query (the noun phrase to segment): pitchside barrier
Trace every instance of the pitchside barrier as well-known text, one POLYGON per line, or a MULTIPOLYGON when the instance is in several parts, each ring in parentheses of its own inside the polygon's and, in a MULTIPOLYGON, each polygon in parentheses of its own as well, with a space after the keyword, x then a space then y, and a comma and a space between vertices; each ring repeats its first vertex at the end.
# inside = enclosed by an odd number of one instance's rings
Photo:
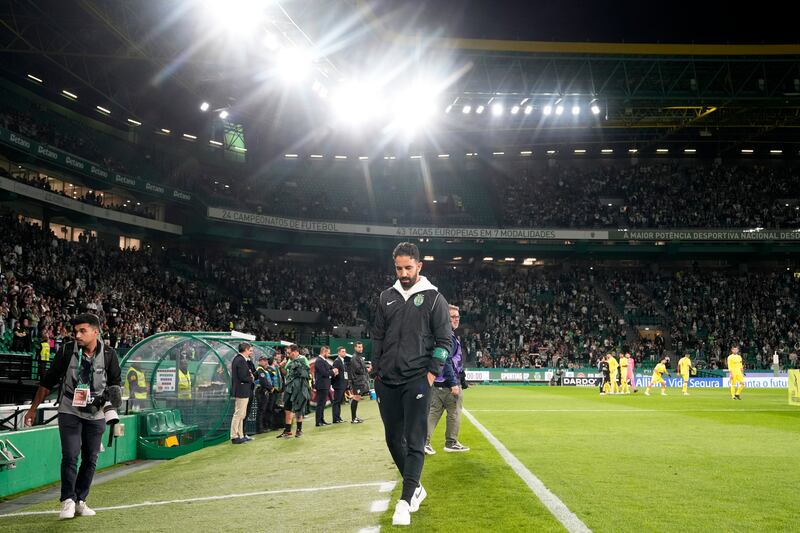
MULTIPOLYGON (((471 368, 466 370, 466 381, 473 383, 495 384, 510 383, 544 384, 549 383, 558 384, 558 375, 555 368, 514 368, 510 369, 496 368, 471 368)), ((791 386, 790 374, 788 373, 747 372, 745 378, 745 386, 751 388, 786 388, 791 386)), ((584 368, 563 371, 560 381, 561 386, 598 387, 602 376, 594 369, 584 368)), ((689 388, 725 388, 729 386, 729 377, 692 377, 689 381, 689 388)), ((635 375, 635 387, 645 387, 651 382, 651 373, 635 375)), ((683 379, 674 375, 665 378, 667 386, 678 388, 683 386, 683 379)), ((796 376, 794 380, 800 381, 800 376, 797 370, 792 370, 792 376, 796 376)), ((795 387, 800 388, 800 383, 795 383, 795 387)), ((798 405, 800 405, 800 399, 796 399, 798 405)))

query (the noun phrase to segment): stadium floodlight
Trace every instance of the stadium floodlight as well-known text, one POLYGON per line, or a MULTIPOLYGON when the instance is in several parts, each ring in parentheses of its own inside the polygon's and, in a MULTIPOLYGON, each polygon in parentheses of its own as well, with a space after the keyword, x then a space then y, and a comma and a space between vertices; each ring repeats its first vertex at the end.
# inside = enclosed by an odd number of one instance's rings
POLYGON ((526 151, 520 151, 520 155, 523 156, 532 156, 532 151, 528 150, 526 151))
POLYGON ((783 152, 783 150, 779 149, 771 149, 769 152, 770 154, 775 155, 781 155, 783 152))
POLYGON ((558 152, 556 150, 551 149, 546 151, 546 153, 549 155, 554 155, 558 152))
POLYGON ((127 122, 135 126, 141 126, 142 124, 142 123, 136 120, 129 118, 128 117, 127 122))
POLYGON ((448 159, 450 157, 449 154, 438 154, 437 158, 438 157, 440 159, 448 159))
POLYGON ((630 148, 629 150, 628 148, 628 152, 632 154, 636 154, 638 153, 638 149, 634 148, 630 148))
POLYGON ((290 153, 288 153, 283 156, 287 159, 296 159, 299 157, 298 154, 290 153))
POLYGON ((220 147, 223 146, 223 143, 219 141, 211 139, 210 141, 209 139, 209 144, 220 147))
POLYGON ((221 0, 204 0, 203 4, 206 17, 211 25, 216 29, 227 32, 236 37, 254 32, 264 19, 266 2, 259 0, 239 0, 235 2, 229 2, 221 0))
POLYGON ((196 140, 197 138, 197 136, 191 134, 185 133, 183 134, 183 138, 184 138, 188 140, 196 140))
POLYGON ((587 150, 585 149, 575 149, 573 154, 580 155, 586 154, 587 150))
POLYGON ((365 161, 369 159, 368 156, 360 156, 357 158, 361 161, 365 161))
POLYGON ((208 111, 210 107, 210 105, 209 103, 204 101, 204 102, 201 103, 200 108, 201 111, 204 112, 208 111))
POLYGON ((744 154, 753 154, 754 152, 754 150, 752 149, 741 149, 741 153, 744 154))
POLYGON ((427 255, 423 257, 424 262, 425 261, 434 261, 434 256, 428 255, 427 255))
POLYGON ((368 121, 376 115, 380 109, 380 103, 377 88, 370 83, 354 82, 347 82, 337 87, 332 96, 332 102, 336 116, 341 121, 349 125, 358 126, 368 121))
POLYGON ((580 106, 578 105, 573 105, 571 109, 571 112, 573 116, 577 116, 580 114, 581 110, 580 106))
POLYGON ((311 153, 310 158, 315 159, 322 159, 324 156, 321 154, 312 154, 311 153))
POLYGON ((511 114, 517 115, 520 110, 520 108, 518 105, 514 105, 511 110, 511 114))
POLYGON ((483 261, 488 262, 490 262, 494 260, 494 258, 489 256, 483 258, 483 261))
MULTIPOLYGON (((405 136, 412 136, 430 124, 441 111, 440 104, 437 100, 437 95, 442 91, 439 84, 423 80, 418 80, 397 92, 396 105, 393 109, 389 129, 405 136)), ((374 105, 376 109, 382 108, 376 100, 374 105)), ((452 103, 444 111, 452 110, 452 103)), ((374 95, 378 90, 372 89, 374 95)))
POLYGON ((503 114, 504 109, 502 104, 500 103, 496 103, 492 105, 491 109, 494 116, 499 116, 503 114))
POLYGON ((288 83, 295 83, 304 81, 310 76, 314 63, 314 58, 311 52, 305 48, 295 47, 282 49, 277 56, 276 66, 279 77, 288 83))
POLYGON ((543 113, 543 115, 548 116, 552 113, 553 109, 554 108, 550 105, 545 105, 542 111, 543 113))
POLYGON ((455 258, 454 256, 452 260, 456 261, 460 261, 462 260, 462 256, 456 256, 455 258))
POLYGON ((684 151, 684 153, 691 154, 693 154, 697 152, 697 150, 692 148, 685 148, 684 151))
POLYGON ((165 128, 161 128, 160 130, 162 134, 169 135, 171 132, 171 130, 165 128))
POLYGON ((496 151, 491 154, 494 156, 501 156, 505 154, 505 152, 501 151, 496 151))
POLYGON ((600 107, 595 103, 594 102, 591 106, 591 111, 593 115, 599 115, 601 111, 600 107))
POLYGON ((530 115, 531 114, 533 110, 533 106, 529 105, 525 107, 524 112, 526 115, 530 115))
POLYGON ((63 90, 62 89, 61 94, 66 97, 73 100, 77 100, 78 96, 74 93, 71 92, 67 90, 63 90))
POLYGON ((452 111, 453 106, 452 103, 445 108, 445 113, 450 113, 451 109, 452 111))
POLYGON ((346 160, 348 157, 345 155, 335 155, 334 158, 336 160, 346 160))
POLYGON ((40 78, 31 74, 27 74, 27 78, 40 84, 44 83, 42 82, 44 81, 40 78))
POLYGON ((481 114, 484 112, 485 108, 485 106, 483 105, 479 105, 476 109, 476 114, 481 114))
POLYGON ((473 108, 469 105, 464 105, 462 109, 462 113, 465 114, 470 114, 472 109, 473 108))
POLYGON ((229 113, 227 110, 223 109, 219 114, 219 118, 223 120, 227 119, 229 115, 229 113))
POLYGON ((264 45, 268 50, 273 51, 277 51, 280 47, 280 43, 276 35, 272 32, 268 32, 265 36, 263 41, 264 45))
POLYGON ((96 110, 103 114, 108 115, 110 115, 112 111, 104 107, 98 105, 97 107, 96 105, 96 110))
POLYGON ((507 262, 511 262, 515 261, 515 258, 513 257, 507 257, 503 259, 507 262))
POLYGON ((656 153, 663 154, 665 154, 669 152, 670 151, 666 148, 657 148, 656 151, 656 153))
POLYGON ((410 156, 410 159, 422 159, 422 155, 416 154, 410 156))
POLYGON ((614 152, 614 150, 609 148, 604 148, 606 149, 601 149, 601 153, 604 154, 613 154, 614 152))
POLYGON ((555 111, 556 115, 559 116, 563 114, 564 110, 564 106, 559 104, 559 105, 556 106, 555 111))

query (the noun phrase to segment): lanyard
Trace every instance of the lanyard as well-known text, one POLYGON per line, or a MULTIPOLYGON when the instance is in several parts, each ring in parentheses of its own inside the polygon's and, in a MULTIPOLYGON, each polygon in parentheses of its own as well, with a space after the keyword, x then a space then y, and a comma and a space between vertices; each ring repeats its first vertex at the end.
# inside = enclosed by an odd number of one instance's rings
MULTIPOLYGON (((79 351, 79 355, 77 376, 78 386, 87 386, 90 384, 82 382, 82 373, 83 351, 82 347, 79 351)), ((90 362, 90 366, 89 381, 91 381, 91 377, 93 373, 93 364, 94 356, 90 362)))

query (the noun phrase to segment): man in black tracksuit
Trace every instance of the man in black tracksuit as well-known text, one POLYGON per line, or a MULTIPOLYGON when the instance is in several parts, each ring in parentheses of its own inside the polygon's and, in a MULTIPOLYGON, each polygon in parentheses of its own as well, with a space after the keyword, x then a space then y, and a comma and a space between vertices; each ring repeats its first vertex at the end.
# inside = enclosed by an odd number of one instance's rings
POLYGON ((418 248, 412 243, 400 243, 393 252, 397 282, 380 294, 373 331, 373 374, 380 412, 385 428, 385 438, 391 455, 403 478, 403 490, 394 512, 392 525, 410 525, 410 512, 415 512, 426 495, 420 481, 424 460, 424 447, 427 434, 427 420, 431 397, 431 388, 452 348, 448 302, 425 277, 419 275, 422 265, 418 248))

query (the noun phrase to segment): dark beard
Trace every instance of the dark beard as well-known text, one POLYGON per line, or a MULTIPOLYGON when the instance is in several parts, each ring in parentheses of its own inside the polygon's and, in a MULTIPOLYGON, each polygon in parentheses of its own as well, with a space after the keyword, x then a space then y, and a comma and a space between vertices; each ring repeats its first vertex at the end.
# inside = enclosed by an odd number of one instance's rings
POLYGON ((400 280, 401 287, 405 290, 407 290, 413 286, 418 280, 418 276, 409 279, 409 281, 404 281, 400 280))

